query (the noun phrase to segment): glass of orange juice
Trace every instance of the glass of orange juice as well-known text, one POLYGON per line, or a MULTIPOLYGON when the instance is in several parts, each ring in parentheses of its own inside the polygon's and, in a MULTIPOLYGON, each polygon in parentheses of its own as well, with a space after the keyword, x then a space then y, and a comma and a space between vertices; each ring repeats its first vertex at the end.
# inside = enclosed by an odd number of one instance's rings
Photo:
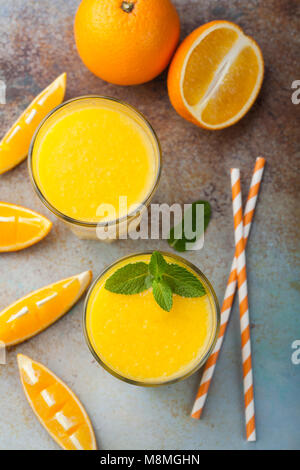
POLYGON ((95 96, 84 96, 67 101, 53 110, 43 121, 34 135, 29 152, 29 171, 32 183, 40 199, 55 215, 66 223, 76 235, 82 238, 99 238, 97 230, 102 227, 109 233, 109 239, 118 237, 129 229, 130 222, 139 220, 143 211, 149 204, 159 183, 161 171, 161 150, 157 136, 148 121, 130 105, 109 97, 95 96), (107 205, 113 209, 113 213, 106 213, 104 209, 107 205), (124 198, 121 205, 119 197, 124 198))
POLYGON ((173 305, 170 311, 163 310, 155 301, 151 289, 132 295, 115 294, 105 288, 105 281, 119 269, 130 263, 149 262, 152 252, 146 252, 128 256, 117 261, 102 272, 90 288, 85 303, 83 319, 84 334, 89 348, 96 360, 109 372, 116 377, 131 384, 143 386, 158 386, 179 381, 189 376, 201 367, 208 358, 217 340, 220 322, 220 312, 217 297, 209 281, 199 269, 179 256, 168 253, 162 253, 167 262, 177 264, 188 270, 199 279, 206 291, 202 297, 183 297, 173 294, 173 305))

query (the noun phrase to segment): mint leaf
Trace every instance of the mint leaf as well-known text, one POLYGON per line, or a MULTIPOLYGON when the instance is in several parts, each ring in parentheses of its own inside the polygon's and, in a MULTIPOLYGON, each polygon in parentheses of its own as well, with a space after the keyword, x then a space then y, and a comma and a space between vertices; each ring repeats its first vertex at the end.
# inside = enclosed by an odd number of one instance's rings
POLYGON ((172 291, 168 284, 164 281, 162 280, 158 281, 154 279, 152 285, 153 289, 153 293, 155 300, 161 308, 167 311, 170 311, 172 307, 173 302, 172 295, 172 291))
POLYGON ((160 279, 168 264, 167 263, 161 254, 155 250, 152 254, 149 265, 149 271, 152 276, 157 280, 159 280, 160 279))
POLYGON ((105 287, 108 290, 115 293, 124 294, 130 295, 139 293, 147 289, 145 282, 146 278, 148 275, 148 265, 143 262, 138 262, 129 264, 119 269, 110 277, 106 280, 105 287))
POLYGON ((152 275, 150 274, 149 273, 145 280, 145 284, 147 289, 150 289, 148 288, 152 287, 152 283, 154 279, 152 275))
POLYGON ((205 295, 205 290, 201 282, 196 276, 186 269, 176 264, 168 264, 165 272, 163 275, 163 279, 170 287, 173 293, 177 294, 183 297, 200 297, 205 295))
POLYGON ((171 229, 168 241, 168 243, 171 247, 177 251, 182 252, 186 251, 186 243, 195 243, 202 235, 204 231, 198 231, 195 237, 189 240, 185 238, 184 233, 184 221, 188 214, 188 212, 192 211, 191 217, 192 221, 192 229, 195 233, 197 228, 196 223, 197 205, 202 204, 204 205, 204 225, 203 230, 205 231, 207 227, 210 220, 211 214, 211 207, 208 201, 199 200, 191 204, 191 207, 185 211, 184 215, 181 222, 176 226, 171 229), (179 239, 175 237, 176 230, 180 229, 181 224, 181 229, 182 237, 179 239))

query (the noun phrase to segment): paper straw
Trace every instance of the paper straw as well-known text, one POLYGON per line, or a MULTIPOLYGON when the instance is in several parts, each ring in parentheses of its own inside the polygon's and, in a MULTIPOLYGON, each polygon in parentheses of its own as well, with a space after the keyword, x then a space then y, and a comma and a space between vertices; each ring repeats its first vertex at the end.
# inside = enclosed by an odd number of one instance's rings
MULTIPOLYGON (((221 312, 221 326, 217 342, 204 368, 204 370, 200 384, 191 414, 191 418, 200 419, 202 413, 218 358, 224 338, 230 315, 236 289, 236 260, 234 256, 222 307, 221 312)), ((251 226, 253 218, 256 204, 264 169, 265 159, 261 157, 257 157, 251 182, 247 201, 244 214, 244 241, 246 246, 251 226)))
POLYGON ((236 264, 239 300, 240 314, 241 341, 243 369, 243 379, 245 406, 246 434, 248 441, 255 441, 256 439, 253 383, 251 349, 249 312, 248 301, 247 276, 246 267, 245 247, 243 233, 243 224, 242 201, 240 179, 240 169, 231 169, 232 198, 234 222, 234 229, 236 252, 236 264))

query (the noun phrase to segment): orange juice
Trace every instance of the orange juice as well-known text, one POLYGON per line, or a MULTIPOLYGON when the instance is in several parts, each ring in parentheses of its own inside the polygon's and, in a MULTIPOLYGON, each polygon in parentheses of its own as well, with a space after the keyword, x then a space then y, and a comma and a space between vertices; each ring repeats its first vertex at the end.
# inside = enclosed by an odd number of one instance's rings
POLYGON ((102 365, 111 372, 124 380, 140 385, 148 385, 161 384, 175 380, 188 375, 199 367, 209 353, 214 343, 218 328, 218 308, 216 299, 212 289, 208 282, 200 272, 189 265, 181 258, 165 254, 166 262, 179 264, 189 270, 200 279, 205 288, 206 295, 195 298, 190 298, 173 295, 173 308, 168 312, 162 309, 155 301, 150 289, 135 295, 123 295, 113 293, 105 289, 104 285, 106 280, 118 269, 127 264, 142 261, 148 263, 150 259, 151 254, 139 254, 122 260, 113 265, 102 275, 98 279, 91 289, 86 303, 85 320, 85 330, 89 346, 93 353, 102 365))
POLYGON ((93 223, 109 219, 97 209, 103 204, 110 205, 116 210, 113 219, 118 219, 127 215, 127 209, 119 206, 119 196, 127 196, 127 207, 145 202, 151 193, 157 180, 160 154, 158 142, 152 129, 145 119, 131 107, 112 99, 97 97, 86 97, 73 100, 63 105, 52 113, 40 128, 32 145, 31 170, 36 185, 44 200, 55 212, 74 220, 81 222, 93 223))

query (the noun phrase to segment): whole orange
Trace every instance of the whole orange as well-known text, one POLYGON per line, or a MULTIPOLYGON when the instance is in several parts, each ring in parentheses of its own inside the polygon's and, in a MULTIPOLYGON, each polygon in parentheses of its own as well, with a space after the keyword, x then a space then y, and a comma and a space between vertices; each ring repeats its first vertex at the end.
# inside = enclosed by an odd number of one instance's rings
POLYGON ((96 75, 109 82, 121 85, 132 85, 147 82, 161 73, 169 63, 179 39, 180 29, 180 21, 175 8, 170 0, 134 0, 130 1, 114 0, 82 0, 76 14, 74 27, 76 44, 80 56, 85 65, 96 75))

